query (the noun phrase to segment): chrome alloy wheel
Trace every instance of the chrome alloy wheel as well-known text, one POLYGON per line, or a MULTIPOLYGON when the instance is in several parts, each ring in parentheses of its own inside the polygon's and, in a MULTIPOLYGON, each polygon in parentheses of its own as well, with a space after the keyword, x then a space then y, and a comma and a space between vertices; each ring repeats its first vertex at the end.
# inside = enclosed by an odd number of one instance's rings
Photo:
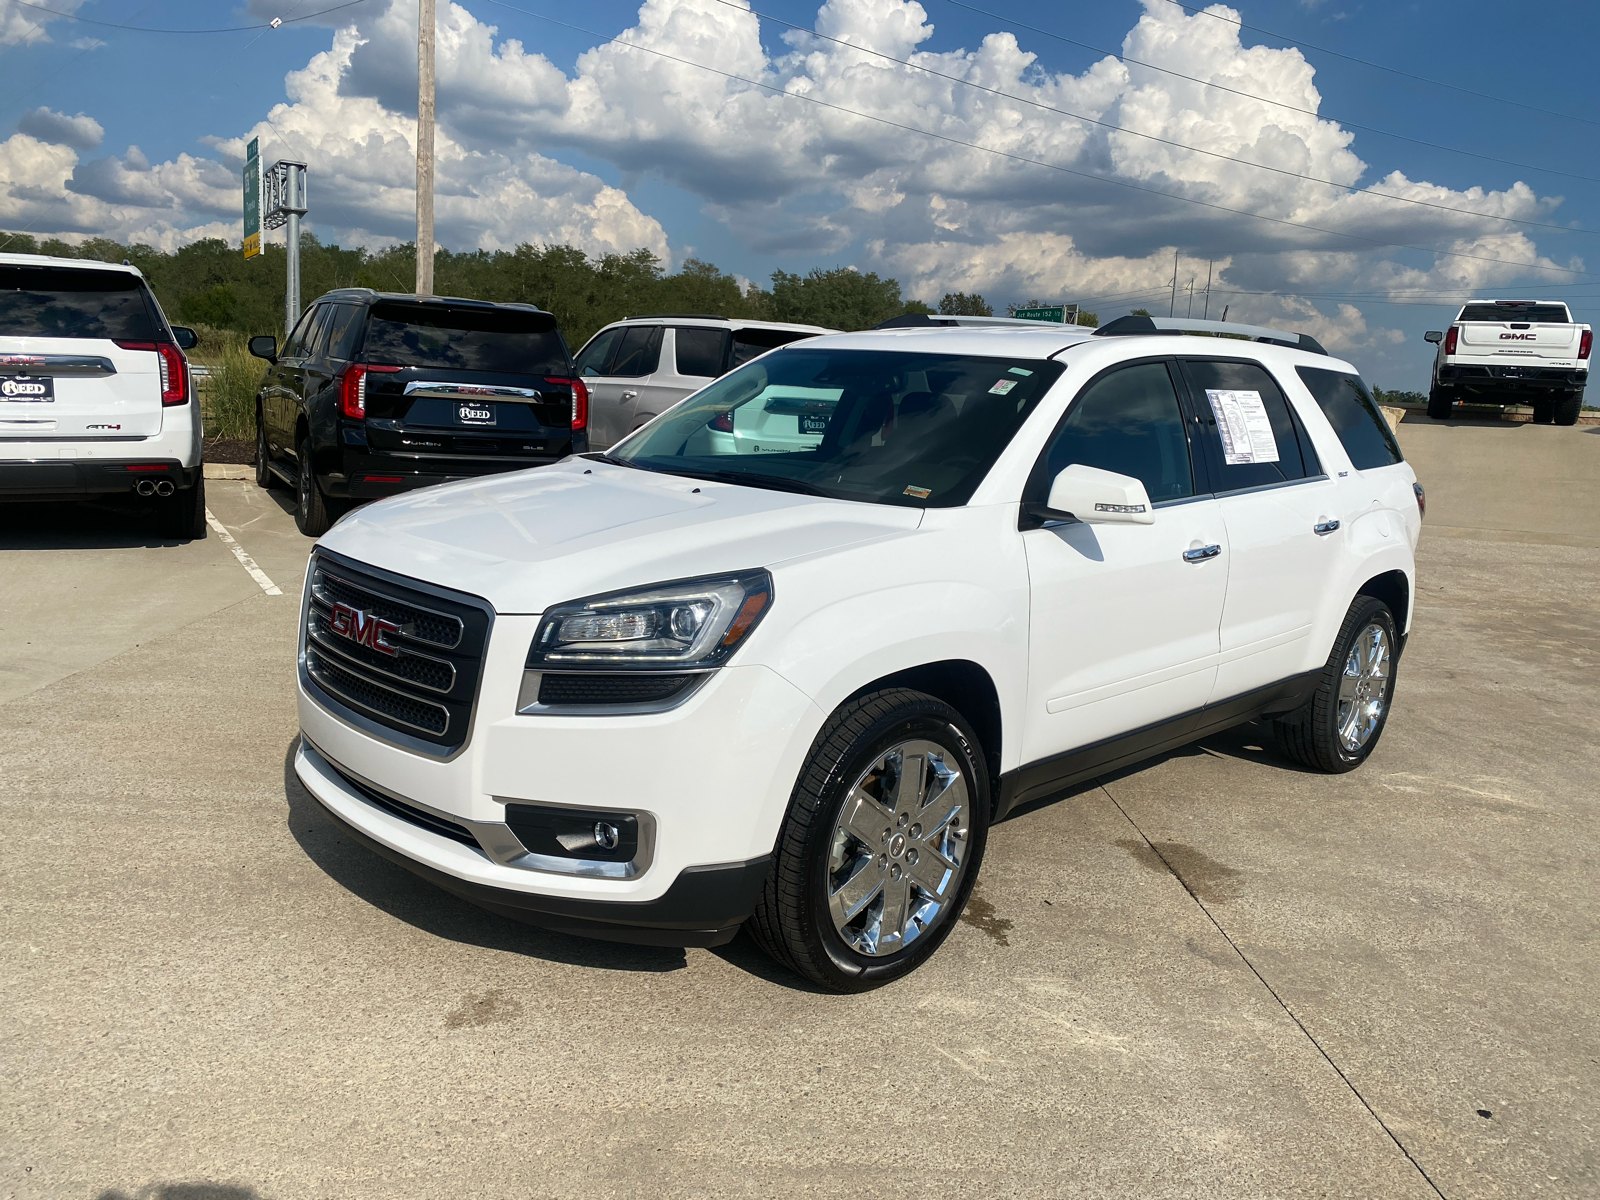
POLYGON ((1346 751, 1354 753, 1361 750, 1372 737, 1383 717, 1387 702, 1392 660, 1390 640, 1384 627, 1375 621, 1364 627, 1353 643, 1339 683, 1337 720, 1340 743, 1346 751))
POLYGON ((832 834, 827 884, 829 909, 836 930, 849 948, 865 956, 878 957, 899 952, 948 917, 969 857, 969 794, 966 778, 950 763, 956 756, 933 741, 913 740, 892 747, 863 772, 847 794, 832 834))

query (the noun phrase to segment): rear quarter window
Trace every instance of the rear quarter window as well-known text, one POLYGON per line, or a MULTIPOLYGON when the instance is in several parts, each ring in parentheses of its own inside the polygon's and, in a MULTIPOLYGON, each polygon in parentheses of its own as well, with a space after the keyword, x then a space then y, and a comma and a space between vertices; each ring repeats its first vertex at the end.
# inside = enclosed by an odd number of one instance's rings
POLYGON ((1392 465, 1404 460, 1397 441, 1368 387, 1359 376, 1337 371, 1302 366, 1295 369, 1327 418, 1356 469, 1363 470, 1392 465))
POLYGON ((72 338, 155 341, 157 326, 141 277, 125 271, 23 266, 0 266, 0 336, 72 338))
POLYGON ((388 365, 426 367, 491 373, 566 376, 569 372, 570 357, 552 314, 511 309, 454 308, 390 302, 373 305, 365 339, 365 357, 369 362, 388 365))

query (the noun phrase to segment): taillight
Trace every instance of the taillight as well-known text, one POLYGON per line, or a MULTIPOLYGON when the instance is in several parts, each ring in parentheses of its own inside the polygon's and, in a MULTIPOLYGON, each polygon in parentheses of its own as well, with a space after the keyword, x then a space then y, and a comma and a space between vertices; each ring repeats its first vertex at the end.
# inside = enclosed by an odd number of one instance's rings
POLYGON ((1444 355, 1454 355, 1457 351, 1459 331, 1459 327, 1453 326, 1447 331, 1444 342, 1444 355))
POLYGON ((161 401, 164 406, 182 405, 189 400, 187 386, 188 376, 186 359, 178 347, 170 343, 163 343, 117 340, 116 344, 123 349, 155 352, 157 356, 161 383, 161 401))
POLYGON ((544 377, 547 383, 563 385, 570 387, 573 402, 572 407, 571 428, 575 431, 587 429, 589 398, 586 383, 580 378, 554 377, 544 377))
POLYGON ((1579 350, 1578 355, 1578 360, 1585 360, 1589 358, 1592 347, 1593 338, 1593 334, 1592 330, 1583 330, 1581 333, 1579 350))
POLYGON ((1426 498, 1424 486, 1418 482, 1414 482, 1413 487, 1416 500, 1419 510, 1419 516, 1425 516, 1426 508, 1426 498))
POLYGON ((721 432, 734 433, 734 426, 732 409, 719 414, 709 422, 709 428, 721 432))
POLYGON ((403 369, 396 366, 389 366, 362 364, 352 364, 345 369, 340 381, 340 407, 343 417, 354 420, 364 420, 366 413, 366 380, 369 373, 395 373, 403 369))

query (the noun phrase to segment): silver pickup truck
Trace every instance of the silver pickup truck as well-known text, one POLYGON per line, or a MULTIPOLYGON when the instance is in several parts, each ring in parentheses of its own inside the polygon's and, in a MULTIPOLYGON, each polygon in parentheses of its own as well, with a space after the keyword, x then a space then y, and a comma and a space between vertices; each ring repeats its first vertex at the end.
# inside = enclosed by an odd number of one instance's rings
POLYGON ((1437 346, 1427 412, 1434 419, 1448 419, 1457 403, 1501 405, 1532 404, 1535 424, 1575 425, 1582 407, 1593 337, 1590 325, 1573 323, 1568 307, 1560 302, 1513 300, 1474 300, 1467 303, 1447 331, 1428 331, 1424 338, 1437 346))

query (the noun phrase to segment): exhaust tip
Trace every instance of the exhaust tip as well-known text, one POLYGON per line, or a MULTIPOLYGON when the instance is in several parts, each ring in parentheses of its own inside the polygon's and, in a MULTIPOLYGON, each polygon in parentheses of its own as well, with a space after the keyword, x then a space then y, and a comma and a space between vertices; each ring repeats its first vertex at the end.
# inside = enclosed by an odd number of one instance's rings
POLYGON ((158 481, 154 486, 156 496, 165 497, 172 495, 175 489, 173 483, 167 480, 158 481))
POLYGON ((155 493, 156 488, 154 482, 149 480, 140 480, 135 489, 137 493, 142 496, 149 496, 155 493))

